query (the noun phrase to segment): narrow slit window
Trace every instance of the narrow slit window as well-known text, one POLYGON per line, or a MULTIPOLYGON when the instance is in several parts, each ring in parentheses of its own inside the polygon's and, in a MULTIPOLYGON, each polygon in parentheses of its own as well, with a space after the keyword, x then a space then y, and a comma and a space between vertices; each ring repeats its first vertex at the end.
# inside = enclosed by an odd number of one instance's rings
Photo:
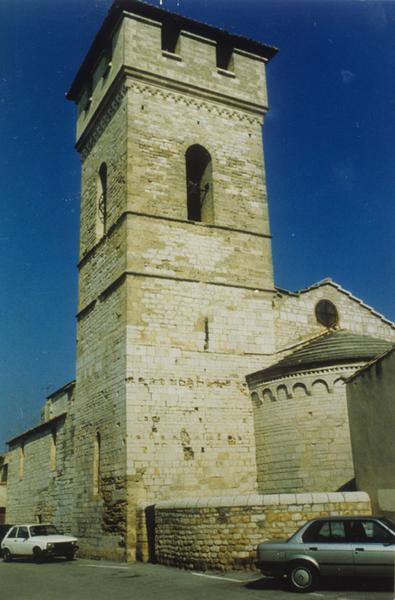
POLYGON ((3 465, 0 471, 0 483, 7 483, 8 477, 8 464, 3 464, 3 465))
POLYGON ((101 437, 99 432, 96 432, 94 443, 93 466, 93 491, 94 495, 98 495, 100 492, 101 468, 101 437))
POLYGON ((19 449, 19 480, 23 480, 24 478, 25 464, 25 450, 24 445, 21 445, 19 449))
POLYGON ((57 456, 57 435, 56 430, 51 431, 50 444, 50 467, 52 471, 56 470, 57 456))
POLYGON ((92 77, 90 77, 87 84, 86 89, 85 99, 84 108, 85 112, 87 112, 91 106, 93 93, 93 82, 92 77))
POLYGON ((102 75, 104 79, 107 77, 112 66, 112 48, 111 44, 106 47, 104 54, 104 58, 103 73, 102 75))
POLYGON ((107 167, 106 163, 102 163, 99 170, 98 177, 97 193, 96 208, 96 241, 100 240, 106 232, 107 228, 107 167))
POLYGON ((209 223, 213 223, 213 193, 212 170, 212 163, 210 153, 203 147, 197 144, 188 148, 186 155, 187 202, 187 216, 188 220, 209 223))
POLYGON ((205 339, 204 345, 204 349, 205 351, 209 349, 209 321, 207 317, 206 317, 204 321, 205 339))

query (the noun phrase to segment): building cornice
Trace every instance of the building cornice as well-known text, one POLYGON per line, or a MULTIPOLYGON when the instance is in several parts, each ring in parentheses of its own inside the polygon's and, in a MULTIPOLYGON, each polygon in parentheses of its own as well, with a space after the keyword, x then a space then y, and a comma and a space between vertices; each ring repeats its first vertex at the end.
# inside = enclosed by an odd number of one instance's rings
POLYGON ((146 93, 152 96, 159 95, 166 101, 199 103, 199 109, 204 108, 204 103, 208 112, 217 111, 227 117, 237 117, 241 120, 245 119, 252 123, 257 121, 261 126, 264 116, 268 110, 268 105, 250 102, 234 96, 220 93, 203 87, 187 83, 131 66, 122 66, 97 107, 93 112, 77 141, 75 146, 78 152, 86 154, 86 145, 92 146, 101 132, 99 122, 108 110, 110 109, 106 122, 114 113, 128 89, 134 90, 141 93, 146 93), (96 137, 91 140, 93 133, 96 137))
POLYGON ((97 299, 103 301, 126 281, 127 277, 133 277, 171 281, 175 281, 185 283, 199 284, 251 291, 258 293, 267 293, 274 294, 274 288, 263 288, 251 286, 206 280, 187 278, 136 271, 132 271, 126 270, 108 285, 98 296, 92 300, 77 313, 77 319, 79 320, 88 314, 95 306, 97 299))
POLYGON ((275 376, 258 378, 260 372, 245 376, 248 385, 252 391, 262 385, 269 387, 272 385, 277 385, 282 382, 286 382, 298 380, 306 378, 314 378, 318 376, 324 378, 328 376, 344 375, 344 380, 346 380, 353 375, 346 376, 346 372, 352 371, 352 372, 364 366, 364 363, 360 362, 358 363, 330 365, 322 367, 304 369, 302 368, 298 371, 288 372, 275 376))
POLYGON ((46 421, 45 421, 30 429, 29 429, 6 442, 9 446, 14 445, 23 441, 34 435, 39 432, 43 431, 47 429, 51 429, 59 422, 63 420, 67 417, 67 411, 66 411, 46 421))
POLYGON ((64 393, 74 389, 76 382, 75 380, 72 380, 47 396, 47 399, 52 399, 62 393, 64 393))
POLYGON ((96 252, 98 248, 104 244, 107 238, 111 237, 114 231, 118 229, 125 221, 130 216, 134 216, 156 220, 172 222, 178 223, 193 227, 200 227, 215 230, 230 232, 257 237, 264 239, 272 239, 272 235, 232 227, 193 221, 161 215, 156 215, 139 211, 125 210, 109 228, 105 235, 89 250, 84 254, 76 266, 79 268, 83 267, 96 252))

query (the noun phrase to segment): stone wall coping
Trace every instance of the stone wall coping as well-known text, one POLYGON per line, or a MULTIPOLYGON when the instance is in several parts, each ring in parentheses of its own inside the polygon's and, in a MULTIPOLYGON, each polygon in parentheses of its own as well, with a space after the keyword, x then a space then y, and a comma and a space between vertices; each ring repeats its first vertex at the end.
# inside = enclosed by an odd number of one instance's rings
POLYGON ((295 505, 316 504, 346 502, 370 502, 369 495, 365 492, 312 492, 310 493, 292 493, 270 494, 260 494, 254 493, 246 495, 234 495, 207 497, 196 497, 165 500, 157 502, 155 506, 158 510, 190 508, 197 508, 245 506, 268 506, 295 505))

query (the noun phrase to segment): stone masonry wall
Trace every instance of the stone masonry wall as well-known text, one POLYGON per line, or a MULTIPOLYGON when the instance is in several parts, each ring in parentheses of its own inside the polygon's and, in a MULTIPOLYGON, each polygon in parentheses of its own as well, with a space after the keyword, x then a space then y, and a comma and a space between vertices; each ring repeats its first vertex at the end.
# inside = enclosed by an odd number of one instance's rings
POLYGON ((253 364, 261 366, 266 359, 263 352, 273 346, 270 317, 270 296, 255 291, 160 279, 129 276, 128 281, 128 346, 127 350, 128 470, 131 475, 140 470, 140 493, 148 500, 194 493, 218 494, 225 489, 246 492, 256 488, 255 449, 251 403, 243 375, 253 364))
POLYGON ((394 520, 395 514, 395 492, 394 473, 395 451, 394 429, 395 419, 394 391, 395 387, 395 349, 369 364, 347 382, 347 398, 351 432, 351 439, 356 479, 358 489, 363 489, 370 495, 373 509, 377 514, 386 514, 394 520))
POLYGON ((326 492, 339 490, 353 479, 354 474, 347 407, 345 379, 354 373, 358 365, 341 365, 312 370, 305 370, 261 383, 253 387, 252 396, 254 415, 258 477, 258 490, 262 493, 289 492, 298 492, 319 490, 326 492))
MULTIPOLYGON (((75 444, 78 450, 76 454, 74 524, 79 540, 82 554, 120 559, 125 558, 127 543, 127 491, 125 457, 126 426, 125 421, 125 402, 126 298, 123 277, 126 261, 126 241, 125 224, 122 218, 126 204, 127 125, 126 112, 126 91, 122 86, 113 93, 111 99, 94 118, 94 127, 80 149, 82 163, 81 224, 79 288, 79 309, 77 329, 77 361, 75 415, 75 444), (103 161, 107 166, 107 226, 100 240, 95 226, 98 194, 98 173, 103 161)), ((97 80, 96 94, 102 85, 97 80)), ((105 90, 108 84, 103 80, 105 90)))
POLYGON ((250 231, 260 235, 270 235, 267 209, 264 164, 262 149, 262 126, 263 114, 250 114, 247 110, 235 109, 217 102, 177 93, 173 90, 137 82, 129 77, 128 108, 129 117, 128 138, 129 160, 128 175, 128 209, 161 217, 186 220, 187 216, 185 155, 188 148, 196 143, 202 146, 210 153, 212 161, 212 190, 214 198, 214 225, 250 231))
POLYGON ((206 96, 216 94, 233 98, 233 103, 247 103, 254 105, 267 106, 267 101, 264 59, 242 51, 236 48, 233 57, 232 71, 226 73, 216 67, 216 41, 194 35, 186 31, 181 31, 177 54, 163 52, 161 45, 161 23, 124 12, 125 18, 114 33, 111 43, 106 44, 111 50, 111 64, 110 69, 104 53, 99 61, 78 102, 77 140, 90 124, 92 117, 100 106, 106 94, 124 66, 143 79, 147 72, 162 81, 174 80, 187 87, 191 87, 206 96))
POLYGON ((101 59, 86 85, 93 98, 87 103, 86 92, 80 100, 76 143, 82 159, 81 230, 76 404, 76 501, 75 520, 84 553, 110 557, 135 557, 138 503, 181 495, 255 490, 256 476, 252 410, 244 379, 245 374, 266 364, 275 347, 272 302, 274 292, 261 130, 267 103, 263 59, 235 50, 232 73, 225 75, 216 67, 215 42, 182 31, 177 58, 161 50, 161 23, 124 13, 112 42, 113 64, 106 73, 101 59), (213 213, 210 223, 188 221, 186 153, 191 145, 202 145, 211 156, 213 213), (99 167, 104 161, 107 166, 108 230, 99 241, 95 217, 99 167), (100 435, 100 490, 95 489, 95 439, 100 435))
POLYGON ((40 520, 44 522, 52 522, 65 532, 76 533, 72 518, 74 491, 73 486, 74 464, 74 425, 72 416, 68 416, 64 419, 57 420, 55 424, 48 423, 48 427, 40 428, 32 432, 26 437, 10 445, 9 455, 7 513, 7 520, 11 523, 36 522, 40 520), (56 451, 54 455, 53 442, 53 432, 56 432, 56 451))
POLYGON ((317 493, 258 495, 206 498, 195 498, 187 500, 171 500, 158 503, 154 506, 155 532, 155 558, 159 563, 192 569, 228 570, 254 567, 257 543, 274 539, 284 539, 291 535, 309 519, 330 515, 371 514, 369 497, 363 491, 352 493, 317 493))
MULTIPOLYGON (((80 260, 98 244, 102 245, 107 239, 105 235, 102 240, 98 240, 96 234, 96 209, 98 189, 98 175, 101 164, 106 162, 107 168, 107 231, 116 224, 125 209, 126 201, 126 165, 127 157, 126 134, 127 113, 126 89, 121 86, 117 88, 117 92, 112 96, 111 101, 95 119, 95 128, 86 144, 81 149, 82 168, 81 177, 81 210, 80 245, 80 260)), ((84 307, 85 301, 83 278, 80 283, 80 310, 84 307)), ((85 274, 84 264, 82 264, 82 273, 85 274)), ((100 280, 96 274, 96 285, 100 280)), ((116 251, 112 257, 117 257, 116 251)), ((110 254, 107 249, 106 255, 110 254)))
POLYGON ((222 493, 246 493, 256 488, 255 446, 251 403, 243 375, 253 365, 260 367, 267 356, 253 354, 272 345, 270 315, 270 296, 252 291, 219 286, 213 291, 210 286, 192 282, 177 282, 166 279, 147 278, 129 275, 128 280, 127 374, 126 379, 128 437, 127 446, 127 462, 130 508, 136 510, 138 502, 152 503, 164 498, 206 494, 210 496, 222 493), (257 328, 255 332, 244 324, 253 322, 257 328))
POLYGON ((7 494, 8 464, 8 454, 4 455, 0 455, 0 522, 7 522, 7 494))
POLYGON ((80 548, 84 555, 121 559, 125 557, 127 489, 125 467, 125 347, 125 286, 121 285, 96 303, 93 308, 79 319, 78 328, 77 386, 75 408, 76 427, 75 432, 76 462, 75 485, 76 490, 74 519, 80 540, 80 548))
POLYGON ((331 301, 337 308, 339 316, 338 327, 358 334, 390 340, 395 342, 395 326, 356 299, 352 298, 350 294, 340 290, 337 286, 329 283, 325 283, 304 292, 293 295, 281 295, 276 298, 274 303, 276 328, 277 351, 280 351, 290 345, 294 345, 300 341, 323 332, 327 329, 318 323, 315 314, 315 307, 319 300, 326 299, 331 301))

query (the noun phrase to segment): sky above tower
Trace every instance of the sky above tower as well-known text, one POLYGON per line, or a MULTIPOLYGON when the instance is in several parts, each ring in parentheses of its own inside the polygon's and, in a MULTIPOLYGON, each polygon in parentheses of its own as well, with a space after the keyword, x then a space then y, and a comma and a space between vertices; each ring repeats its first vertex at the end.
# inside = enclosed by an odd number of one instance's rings
MULTIPOLYGON (((270 108, 263 131, 276 286, 298 291, 328 276, 388 318, 395 320, 395 239, 394 235, 395 149, 395 1, 351 0, 151 0, 150 3, 280 48, 267 69, 270 108)), ((0 227, 1 265, 0 311, 1 327, 0 362, 2 387, 0 421, 0 453, 6 440, 37 423, 41 406, 46 396, 75 377, 75 321, 77 293, 80 163, 74 147, 75 108, 64 96, 111 4, 111 0, 2 0, 0 4, 0 150, 0 177, 2 216, 0 227)))

